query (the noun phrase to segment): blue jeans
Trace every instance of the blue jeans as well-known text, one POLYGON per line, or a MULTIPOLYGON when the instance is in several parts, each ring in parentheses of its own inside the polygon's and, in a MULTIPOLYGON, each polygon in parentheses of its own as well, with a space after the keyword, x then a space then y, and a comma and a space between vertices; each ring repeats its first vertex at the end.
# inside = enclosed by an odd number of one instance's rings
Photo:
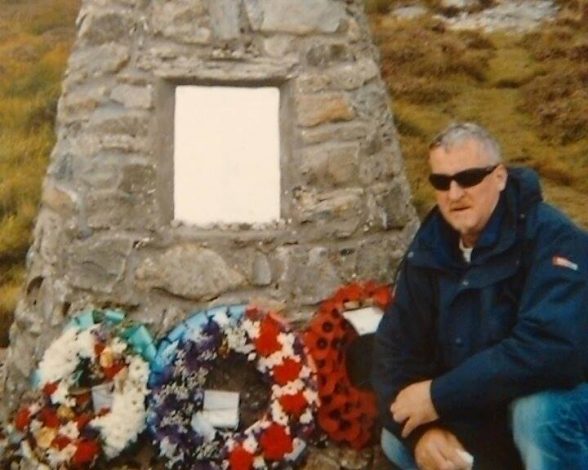
MULTIPOLYGON (((573 389, 567 390, 548 390, 515 400, 510 406, 510 422, 514 441, 526 469, 531 470, 588 470, 588 383, 583 383, 573 389)), ((384 454, 395 464, 403 470, 410 470, 418 468, 411 453, 398 438, 384 428, 382 433, 381 442, 384 454)))

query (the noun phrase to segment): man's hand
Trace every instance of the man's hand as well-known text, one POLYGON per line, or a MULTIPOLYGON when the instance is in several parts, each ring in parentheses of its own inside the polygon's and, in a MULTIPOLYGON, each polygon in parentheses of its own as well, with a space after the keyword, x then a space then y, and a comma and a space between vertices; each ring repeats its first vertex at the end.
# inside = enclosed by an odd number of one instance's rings
POLYGON ((420 470, 467 470, 472 468, 472 462, 467 462, 460 452, 465 452, 465 450, 454 434, 444 429, 435 427, 426 431, 417 442, 415 449, 415 460, 420 470))
POLYGON ((405 423, 402 432, 402 437, 406 438, 416 427, 434 421, 439 418, 431 399, 430 389, 432 380, 425 381, 412 384, 400 391, 390 408, 394 420, 399 423, 405 423))

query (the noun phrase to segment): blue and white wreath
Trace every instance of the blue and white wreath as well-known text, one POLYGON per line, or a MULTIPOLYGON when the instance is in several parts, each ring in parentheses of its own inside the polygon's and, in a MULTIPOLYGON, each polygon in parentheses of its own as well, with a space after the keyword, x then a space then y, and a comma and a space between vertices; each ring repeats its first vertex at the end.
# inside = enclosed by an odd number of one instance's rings
POLYGON ((286 463, 292 464, 305 448, 305 441, 314 429, 314 415, 318 406, 318 398, 314 368, 299 336, 276 314, 240 305, 227 307, 219 307, 197 313, 174 329, 160 344, 150 377, 151 394, 147 420, 154 442, 169 469, 220 469, 243 470, 266 468, 279 468, 286 463), (244 354, 255 366, 271 390, 270 404, 263 417, 242 431, 215 429, 203 411, 206 379, 217 357, 222 357, 230 352, 244 354))

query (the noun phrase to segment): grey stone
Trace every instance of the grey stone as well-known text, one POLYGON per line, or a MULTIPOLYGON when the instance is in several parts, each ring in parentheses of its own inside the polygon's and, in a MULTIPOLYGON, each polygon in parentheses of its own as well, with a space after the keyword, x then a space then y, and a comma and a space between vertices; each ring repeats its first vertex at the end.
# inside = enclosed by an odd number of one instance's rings
POLYGON ((33 234, 35 239, 33 246, 37 251, 47 265, 56 265, 61 258, 60 254, 64 243, 63 222, 63 218, 51 211, 45 211, 41 210, 33 234))
POLYGON ((279 284, 291 295, 299 299, 303 305, 314 305, 325 299, 341 284, 341 280, 329 258, 329 250, 325 247, 285 247, 277 249, 276 253, 280 269, 279 284))
POLYGON ((406 226, 414 215, 413 208, 410 202, 410 196, 407 182, 397 177, 392 184, 388 183, 380 183, 372 186, 368 191, 368 205, 370 216, 370 221, 382 228, 387 229, 393 228, 398 229, 406 226))
POLYGON ((134 25, 133 18, 119 11, 111 10, 103 10, 91 8, 86 8, 80 13, 81 21, 79 24, 79 37, 83 40, 92 45, 99 45, 110 42, 115 43, 121 43, 128 36, 134 25))
POLYGON ((316 71, 306 72, 300 75, 296 81, 295 87, 299 93, 316 93, 325 90, 355 90, 371 80, 379 76, 379 70, 378 66, 372 58, 367 58, 348 63, 338 64, 316 71))
POLYGON ((253 285, 258 286, 266 286, 272 283, 272 270, 268 260, 267 256, 259 252, 257 252, 253 261, 252 276, 252 281, 253 285))
POLYGON ((398 232, 390 232, 386 238, 377 237, 377 243, 375 238, 370 238, 360 243, 357 248, 357 260, 356 273, 359 279, 372 279, 381 282, 389 283, 393 281, 392 276, 401 260, 403 256, 405 248, 405 241, 398 232))
POLYGON ((301 238, 311 241, 318 241, 328 239, 341 239, 348 238, 358 233, 360 227, 364 224, 366 219, 364 197, 364 191, 359 188, 348 188, 318 193, 314 191, 299 191, 296 196, 296 202, 294 216, 294 221, 300 225, 298 233, 301 238))
POLYGON ((155 32, 160 34, 167 38, 188 44, 205 44, 209 43, 212 37, 212 30, 202 23, 206 9, 203 0, 180 0, 172 2, 161 0, 157 0, 153 2, 152 19, 152 27, 155 32))
POLYGON ((233 39, 239 37, 240 33, 239 22, 239 11, 240 3, 233 0, 208 0, 208 9, 211 16, 210 22, 215 37, 222 39, 233 39))
POLYGON ((310 33, 333 33, 338 30, 345 15, 345 10, 342 2, 330 0, 259 0, 249 9, 257 14, 249 15, 258 18, 262 15, 256 12, 261 11, 263 16, 259 29, 263 32, 282 32, 302 35, 310 33))
POLYGON ((326 124, 311 128, 305 128, 301 129, 300 134, 302 141, 305 145, 325 143, 326 142, 334 142, 357 141, 365 137, 367 133, 367 127, 363 122, 343 122, 331 124, 326 124))
POLYGON ((325 146, 317 146, 307 149, 302 153, 301 166, 301 173, 306 176, 306 182, 317 187, 323 187, 327 188, 344 185, 351 183, 356 179, 358 173, 359 157, 359 143, 351 143, 349 144, 344 144, 325 146))
POLYGON ((264 39, 263 44, 264 50, 268 56, 272 57, 279 58, 296 51, 296 47, 297 43, 290 35, 271 35, 273 36, 264 39))
POLYGON ((263 7, 262 0, 243 0, 247 17, 250 25, 253 30, 259 30, 263 22, 264 15, 264 11, 263 7))
POLYGON ((117 227, 120 229, 131 229, 138 230, 142 229, 151 230, 157 226, 158 222, 158 213, 154 199, 151 195, 137 194, 132 194, 116 190, 96 190, 87 196, 86 201, 87 224, 90 228, 99 229, 108 229, 112 227, 117 227))
POLYGON ((313 67, 325 67, 334 64, 353 60, 353 54, 348 45, 340 42, 334 43, 324 43, 312 44, 306 53, 306 61, 313 67))
POLYGON ((66 276, 70 284, 80 288, 98 292, 111 293, 116 283, 122 279, 125 273, 128 257, 132 249, 133 243, 131 239, 113 236, 102 236, 74 243, 67 251, 67 272, 66 276))
POLYGON ((245 282, 242 275, 230 268, 219 254, 211 250, 195 245, 184 245, 172 248, 159 255, 144 259, 134 274, 141 287, 149 289, 157 288, 187 299, 200 300, 209 300, 219 295, 220 293, 238 288, 245 282))
POLYGON ((66 122, 70 122, 74 120, 87 120, 90 113, 96 109, 105 99, 107 92, 107 88, 103 83, 87 85, 77 87, 65 93, 59 103, 60 119, 66 122))
POLYGON ((140 164, 129 164, 122 167, 121 176, 121 181, 118 187, 121 191, 131 194, 137 194, 142 193, 149 194, 155 192, 156 182, 156 174, 155 169, 152 165, 140 164))
POLYGON ((124 84, 118 86, 113 89, 110 96, 115 101, 120 103, 127 108, 150 109, 153 107, 153 88, 151 85, 141 86, 133 86, 124 84))
POLYGON ((343 64, 330 69, 328 72, 334 87, 338 89, 351 90, 357 89, 369 81, 379 76, 379 66, 371 59, 363 59, 356 62, 348 64, 343 64))
POLYGON ((89 121, 89 131, 99 134, 126 134, 132 136, 143 136, 147 135, 148 127, 149 122, 147 116, 141 113, 118 109, 116 108, 102 107, 93 113, 89 121))
POLYGON ((355 114, 350 101, 346 95, 338 93, 331 93, 329 94, 303 95, 296 98, 296 105, 298 113, 298 119, 301 126, 306 127, 312 127, 323 123, 343 121, 349 121, 354 118, 355 114))
POLYGON ((78 198, 76 193, 69 189, 62 187, 50 181, 47 181, 43 188, 42 201, 46 206, 58 214, 65 217, 70 216, 76 207, 76 202, 78 198))
POLYGON ((75 49, 70 59, 68 71, 66 77, 66 86, 79 82, 88 78, 92 78, 115 73, 122 69, 128 63, 130 56, 129 47, 124 45, 110 43, 94 47, 75 49))

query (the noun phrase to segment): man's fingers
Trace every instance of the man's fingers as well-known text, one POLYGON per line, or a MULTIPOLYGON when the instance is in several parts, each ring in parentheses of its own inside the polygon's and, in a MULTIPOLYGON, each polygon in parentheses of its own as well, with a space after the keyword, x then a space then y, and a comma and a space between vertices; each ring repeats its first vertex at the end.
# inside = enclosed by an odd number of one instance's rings
POLYGON ((461 449, 452 445, 450 446, 444 446, 439 449, 446 463, 446 465, 442 467, 445 470, 465 470, 471 468, 471 464, 464 459, 460 453, 461 449))
POLYGON ((403 413, 397 412, 392 415, 395 422, 400 423, 404 422, 407 418, 403 413))
POLYGON ((409 418, 406 422, 402 430, 402 437, 404 438, 408 437, 413 430, 417 427, 419 423, 414 419, 413 418, 409 418))

